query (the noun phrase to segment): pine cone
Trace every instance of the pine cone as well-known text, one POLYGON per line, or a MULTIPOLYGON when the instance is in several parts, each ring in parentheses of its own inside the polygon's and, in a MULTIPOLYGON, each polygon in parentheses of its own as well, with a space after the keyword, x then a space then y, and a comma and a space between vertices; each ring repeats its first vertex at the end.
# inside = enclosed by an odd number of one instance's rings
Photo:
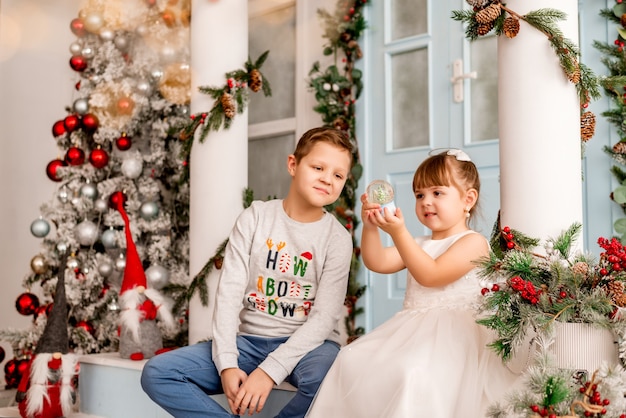
POLYGON ((580 66, 578 62, 576 60, 575 65, 575 66, 572 72, 567 72, 567 76, 571 83, 577 84, 580 82, 581 76, 580 66))
POLYGON ((489 33, 494 27, 494 23, 492 20, 491 22, 479 24, 477 28, 477 32, 479 36, 483 36, 489 33))
POLYGON ((620 18, 620 24, 623 26, 621 27, 626 27, 626 14, 622 14, 620 18))
POLYGON ((624 291, 624 286, 623 282, 619 281, 610 281, 607 285, 607 289, 609 293, 613 293, 622 294, 624 291))
POLYGON ((262 87, 262 75, 258 69, 252 69, 249 74, 249 85, 250 89, 254 92, 258 92, 262 87))
POLYGON ((620 141, 613 146, 612 149, 613 152, 619 154, 626 154, 626 142, 622 142, 620 141))
POLYGON ((493 3, 488 6, 480 11, 476 12, 475 17, 476 22, 480 24, 484 24, 492 22, 500 16, 501 12, 501 8, 499 3, 493 3))
POLYGON ((232 95, 226 92, 224 92, 221 97, 220 99, 224 114, 227 118, 232 119, 235 115, 235 104, 232 95))
POLYGON ((581 139, 586 142, 594 136, 595 132, 596 121, 595 116, 592 112, 586 110, 581 116, 581 139))
POLYGON ((574 274, 579 275, 587 275, 589 268, 588 264, 585 262, 580 261, 576 263, 572 266, 572 270, 574 274))
POLYGON ((509 38, 514 38, 519 33, 520 27, 519 19, 512 17, 508 17, 504 20, 503 25, 503 31, 505 35, 509 38))

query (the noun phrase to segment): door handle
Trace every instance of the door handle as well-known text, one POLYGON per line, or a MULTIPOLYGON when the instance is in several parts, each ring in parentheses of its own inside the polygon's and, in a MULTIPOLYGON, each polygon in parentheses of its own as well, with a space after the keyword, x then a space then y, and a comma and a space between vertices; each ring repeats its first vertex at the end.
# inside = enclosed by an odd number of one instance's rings
POLYGON ((463 59, 456 59, 453 64, 453 75, 450 80, 453 85, 453 98, 455 103, 459 103, 463 102, 464 98, 464 83, 463 83, 465 79, 477 79, 477 72, 475 71, 468 73, 463 73, 463 59))

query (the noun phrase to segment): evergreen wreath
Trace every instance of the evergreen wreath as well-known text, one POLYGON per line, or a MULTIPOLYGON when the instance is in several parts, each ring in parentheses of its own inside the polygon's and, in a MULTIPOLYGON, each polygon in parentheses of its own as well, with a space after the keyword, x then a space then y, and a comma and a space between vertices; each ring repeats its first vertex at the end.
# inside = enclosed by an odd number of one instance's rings
POLYGON ((359 267, 360 248, 356 244, 355 230, 359 223, 355 210, 358 199, 357 190, 358 182, 362 175, 358 144, 355 130, 356 126, 355 105, 362 91, 362 73, 355 65, 356 61, 362 58, 362 51, 359 44, 359 40, 367 25, 362 9, 366 6, 366 0, 338 0, 334 14, 322 9, 318 10, 318 15, 324 23, 324 37, 328 42, 322 51, 325 56, 334 56, 336 62, 324 69, 316 61, 310 70, 308 84, 318 103, 313 109, 321 115, 324 124, 348 133, 352 142, 354 166, 338 200, 326 208, 330 212, 351 232, 354 246, 345 304, 348 310, 348 314, 345 319, 345 324, 349 343, 364 333, 364 327, 356 327, 356 317, 363 312, 363 307, 357 307, 357 302, 365 290, 365 286, 360 284, 357 279, 359 267), (339 56, 342 57, 343 68, 339 68, 336 63, 339 56))
POLYGON ((524 15, 519 14, 505 6, 500 0, 465 0, 473 9, 452 11, 452 19, 466 23, 465 35, 468 40, 472 41, 493 31, 499 36, 503 34, 510 39, 516 37, 520 29, 520 20, 524 21, 545 35, 558 58, 560 65, 569 81, 575 84, 581 108, 580 122, 581 126, 581 140, 583 144, 594 136, 596 122, 594 113, 587 110, 590 100, 600 98, 598 79, 589 68, 580 61, 580 51, 576 44, 566 38, 555 23, 566 18, 566 14, 558 10, 547 8, 532 11, 524 15))

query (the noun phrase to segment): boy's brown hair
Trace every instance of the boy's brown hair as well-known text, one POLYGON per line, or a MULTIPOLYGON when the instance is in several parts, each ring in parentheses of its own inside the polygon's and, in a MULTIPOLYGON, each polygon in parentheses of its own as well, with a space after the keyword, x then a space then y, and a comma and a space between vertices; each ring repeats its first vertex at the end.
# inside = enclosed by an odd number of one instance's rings
POLYGON ((346 132, 330 127, 323 126, 321 127, 313 128, 304 133, 299 140, 293 155, 294 155, 297 163, 301 162, 301 159, 308 155, 314 145, 318 142, 324 142, 346 150, 350 154, 351 165, 353 162, 353 146, 346 132))

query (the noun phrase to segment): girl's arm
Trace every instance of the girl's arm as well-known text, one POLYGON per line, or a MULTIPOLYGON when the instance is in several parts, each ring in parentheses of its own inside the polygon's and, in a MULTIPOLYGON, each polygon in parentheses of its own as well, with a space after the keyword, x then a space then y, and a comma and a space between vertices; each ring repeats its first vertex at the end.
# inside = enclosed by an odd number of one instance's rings
POLYGON ((386 274, 394 273, 401 270, 406 267, 395 246, 384 248, 378 228, 372 221, 380 208, 380 204, 371 203, 367 201, 367 194, 361 196, 362 207, 361 216, 363 222, 361 240, 361 256, 365 266, 369 269, 377 273, 386 274))

